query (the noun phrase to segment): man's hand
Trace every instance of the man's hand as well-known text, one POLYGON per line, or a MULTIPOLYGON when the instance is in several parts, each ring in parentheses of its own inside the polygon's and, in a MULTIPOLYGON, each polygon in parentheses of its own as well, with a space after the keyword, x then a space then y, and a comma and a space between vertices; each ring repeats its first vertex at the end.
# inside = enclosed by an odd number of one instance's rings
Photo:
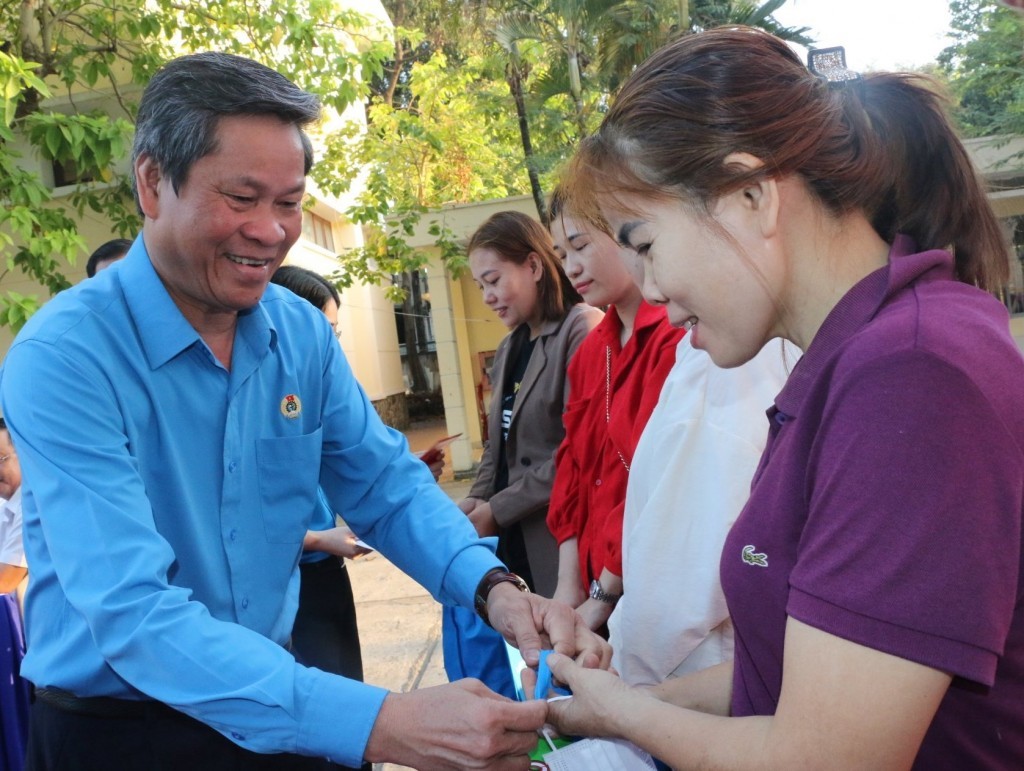
POLYGON ((552 648, 558 652, 575 658, 583 667, 608 668, 611 658, 611 648, 605 640, 590 630, 581 616, 566 604, 533 594, 520 591, 510 583, 500 583, 493 587, 488 596, 488 617, 493 628, 520 650, 527 665, 534 667, 539 663, 539 649, 552 648))
POLYGON ((402 693, 391 693, 385 699, 366 747, 365 760, 372 762, 391 762, 415 768, 443 771, 465 769, 494 769, 498 771, 527 771, 530 763, 528 754, 538 743, 537 730, 543 726, 548 711, 545 701, 516 702, 494 693, 478 680, 466 679, 449 684, 402 693))

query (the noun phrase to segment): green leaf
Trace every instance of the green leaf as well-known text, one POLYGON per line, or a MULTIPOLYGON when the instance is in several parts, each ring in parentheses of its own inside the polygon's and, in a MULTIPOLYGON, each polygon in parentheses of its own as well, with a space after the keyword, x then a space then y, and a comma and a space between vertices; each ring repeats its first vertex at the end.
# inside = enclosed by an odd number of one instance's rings
POLYGON ((48 128, 45 135, 45 148, 50 159, 54 159, 58 158, 62 142, 62 138, 61 127, 56 124, 51 124, 48 128))

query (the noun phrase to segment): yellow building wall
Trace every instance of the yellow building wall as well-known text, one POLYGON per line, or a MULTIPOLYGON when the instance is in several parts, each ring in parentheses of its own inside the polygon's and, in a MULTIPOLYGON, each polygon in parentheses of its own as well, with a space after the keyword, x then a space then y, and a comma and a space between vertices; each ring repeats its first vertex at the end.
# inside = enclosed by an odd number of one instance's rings
MULTIPOLYGON (((379 286, 357 284, 342 291, 339 312, 340 342, 355 376, 373 402, 406 391, 393 306, 379 286)), ((334 205, 330 206, 320 200, 312 206, 313 211, 331 223, 335 250, 340 251, 363 245, 362 230, 342 219, 337 210, 343 203, 325 199, 334 205)), ((339 270, 339 263, 335 254, 301 238, 287 258, 286 263, 305 267, 328 277, 339 270)))
MULTIPOLYGON (((449 449, 452 466, 456 473, 469 471, 479 456, 482 445, 481 416, 477 398, 477 387, 481 381, 480 353, 493 352, 508 330, 484 304, 480 292, 468 271, 456 278, 447 273, 438 259, 433 259, 428 269, 437 354, 448 434, 463 434, 449 449)), ((448 207, 424 219, 410 241, 411 245, 431 250, 434 242, 427 229, 435 221, 449 228, 464 245, 480 225, 492 214, 505 210, 515 210, 537 217, 532 198, 527 195, 512 198, 448 207)))
POLYGON ((1024 316, 1015 316, 1010 318, 1010 329, 1011 333, 1018 344, 1022 351, 1024 351, 1024 316))

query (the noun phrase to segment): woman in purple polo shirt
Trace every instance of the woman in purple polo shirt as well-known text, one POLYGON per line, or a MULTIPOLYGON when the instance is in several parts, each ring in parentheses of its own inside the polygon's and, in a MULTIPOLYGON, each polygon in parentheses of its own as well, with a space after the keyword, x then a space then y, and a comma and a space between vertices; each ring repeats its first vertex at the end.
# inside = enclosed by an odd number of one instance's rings
POLYGON ((930 85, 911 75, 851 73, 839 48, 812 53, 806 68, 784 43, 765 33, 736 27, 681 38, 655 54, 627 81, 596 135, 582 146, 569 180, 575 208, 604 218, 620 241, 645 259, 645 297, 666 305, 670 321, 688 326, 693 343, 724 368, 746 363, 773 337, 787 338, 806 352, 767 415, 768 440, 748 502, 724 546, 720 573, 735 627, 735 660, 646 690, 628 688, 609 673, 581 669, 564 657, 550 657, 552 671, 573 688, 575 698, 550 704, 549 718, 566 734, 625 736, 676 768, 1024 768, 1024 597, 1021 532, 1024 491, 1024 361, 1009 332, 1006 311, 988 292, 1007 280, 1008 250, 978 177, 930 85))

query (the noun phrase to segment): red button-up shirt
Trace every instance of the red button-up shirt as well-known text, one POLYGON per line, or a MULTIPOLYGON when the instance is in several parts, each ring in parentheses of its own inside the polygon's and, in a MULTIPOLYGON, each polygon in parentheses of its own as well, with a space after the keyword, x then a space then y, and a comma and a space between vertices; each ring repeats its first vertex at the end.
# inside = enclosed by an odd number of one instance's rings
POLYGON ((556 473, 546 522, 559 544, 576 536, 584 589, 607 568, 614 574, 622 576, 622 525, 629 466, 641 433, 657 402, 663 384, 675 360, 675 349, 684 332, 669 325, 664 309, 642 302, 635 320, 633 333, 624 347, 620 345, 622 322, 612 306, 600 324, 586 337, 569 365, 570 396, 564 417, 566 436, 556 455, 556 473))

